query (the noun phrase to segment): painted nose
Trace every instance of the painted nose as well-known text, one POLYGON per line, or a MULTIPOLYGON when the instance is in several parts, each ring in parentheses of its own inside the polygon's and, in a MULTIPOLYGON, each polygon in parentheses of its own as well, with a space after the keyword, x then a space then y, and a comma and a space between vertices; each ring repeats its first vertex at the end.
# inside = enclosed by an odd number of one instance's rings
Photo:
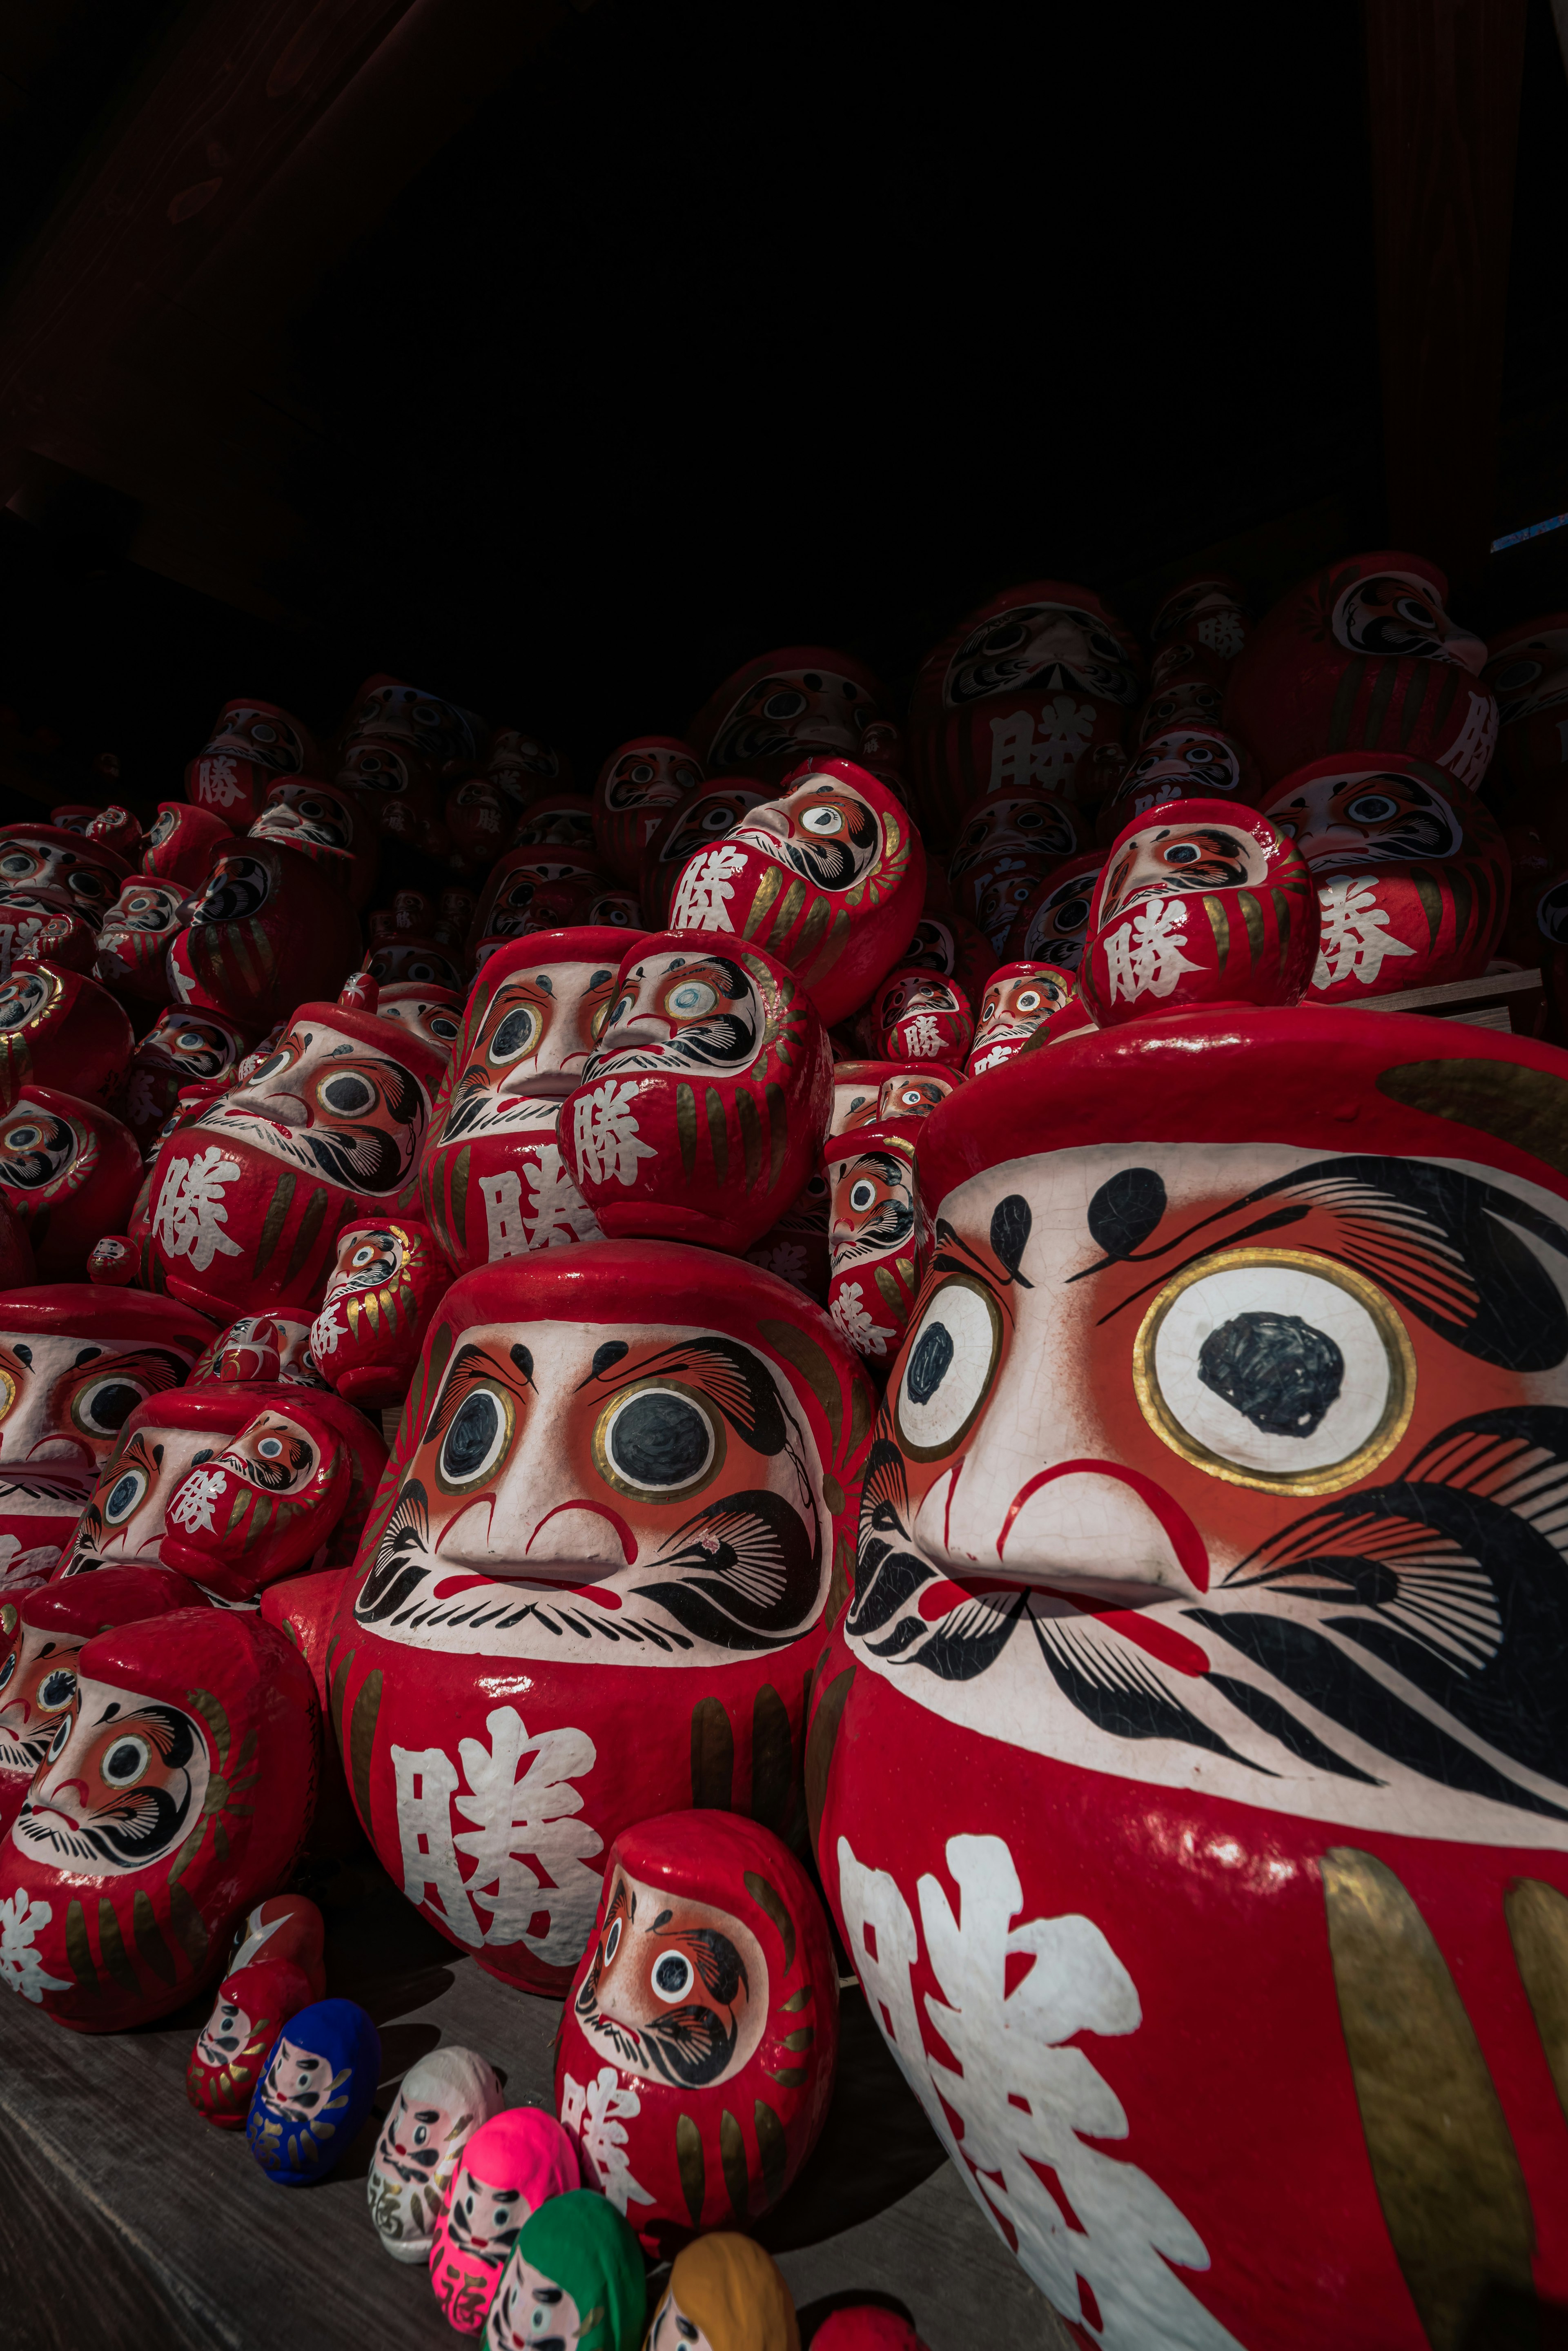
POLYGON ((1087 1461, 1055 1463, 1024 1480, 998 1513, 997 1488, 966 1464, 931 1488, 918 1512, 915 1533, 920 1550, 960 1577, 967 1571, 1001 1573, 1021 1583, 1096 1594, 1126 1593, 1128 1588, 1200 1593, 1208 1589, 1208 1563, 1201 1538, 1186 1515, 1155 1481, 1109 1462, 1087 1461))

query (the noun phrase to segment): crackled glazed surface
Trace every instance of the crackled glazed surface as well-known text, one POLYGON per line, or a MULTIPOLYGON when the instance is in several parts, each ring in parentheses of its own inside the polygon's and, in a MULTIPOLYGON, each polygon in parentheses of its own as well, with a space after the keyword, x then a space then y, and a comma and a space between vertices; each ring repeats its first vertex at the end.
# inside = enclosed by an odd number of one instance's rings
POLYGON ((855 1594, 812 1736, 832 1758, 817 1849, 858 1973, 927 2113, 1037 2282, 1089 2342, 1195 2346, 1420 2345, 1442 2339, 1466 2283, 1500 2258, 1555 2285, 1568 2255, 1546 2222, 1566 2173, 1560 2112, 1540 2061, 1568 1899, 1568 1720, 1560 1694, 1568 1212, 1562 1176, 1510 1139, 1563 1096, 1554 1056, 1519 1043, 1448 1043, 1415 1018, 1357 1025, 1308 1012, 1206 1014, 1122 1043, 1115 1032, 1055 1046, 1049 1102, 1020 1063, 925 1123, 919 1165, 940 1242, 891 1382, 863 1486, 855 1594), (1184 2119, 1197 2105, 1226 2120, 1197 2147, 1184 2119), (1268 2184, 1287 2149, 1293 2192, 1282 2207, 1268 2184), (1077 2217, 1070 2229, 1036 2167, 1046 2164, 1077 2217), (1461 2154, 1435 2115, 1463 2113, 1461 2154))

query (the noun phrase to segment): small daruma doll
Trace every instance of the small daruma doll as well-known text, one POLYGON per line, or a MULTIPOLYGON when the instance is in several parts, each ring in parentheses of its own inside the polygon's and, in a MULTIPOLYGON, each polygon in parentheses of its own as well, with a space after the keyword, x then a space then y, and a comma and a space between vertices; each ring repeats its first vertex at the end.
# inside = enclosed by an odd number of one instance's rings
POLYGON ((1321 941, 1310 993, 1318 1000, 1346 1002, 1480 976, 1499 942, 1509 913, 1510 876, 1506 848, 1490 811, 1473 794, 1429 762, 1396 754, 1316 759, 1285 778, 1263 800, 1266 816, 1291 837, 1312 873, 1321 909, 1321 941))
POLYGON ((831 1187, 830 1313, 850 1346, 862 1355, 884 1366, 902 1343, 930 1248, 920 1215, 915 1158, 917 1122, 894 1119, 850 1128, 828 1144, 823 1162, 831 1187))
POLYGON ((162 1144, 152 1186, 152 1249, 160 1277, 172 1292, 226 1321, 235 1313, 314 1305, 335 1257, 336 1234, 350 1217, 396 1207, 411 1191, 446 1058, 408 1029, 340 1003, 300 1003, 284 1037, 250 1074, 162 1144))
POLYGON ((193 895, 180 884, 137 874, 123 884, 118 898, 106 914, 99 935, 93 972, 100 982, 131 998, 159 1004, 167 1003, 174 991, 168 969, 168 949, 191 919, 193 895))
POLYGON ((903 954, 920 917, 925 885, 925 852, 900 800, 864 770, 843 759, 822 759, 797 768, 783 780, 778 799, 753 807, 716 847, 698 851, 683 869, 670 906, 671 929, 730 931, 781 960, 794 973, 828 1027, 852 1013, 903 954))
POLYGON ((163 1009, 132 1054, 125 1090, 115 1107, 144 1152, 158 1135, 184 1089, 229 1078, 248 1049, 252 1033, 222 1013, 181 1003, 163 1009))
POLYGON ((570 1993, 557 2049, 557 2107, 582 2149, 585 2171, 632 2223, 649 2252, 664 2258, 702 2230, 752 2225, 778 2202, 817 2139, 831 2094, 838 2040, 837 1975, 825 1914, 801 1866, 779 1839, 751 1821, 692 1811, 649 1820, 620 1834, 611 1854, 592 1935, 570 1993))
POLYGON ((248 838, 221 852, 193 908, 184 940, 190 968, 206 1000, 256 1032, 289 1016, 302 998, 332 995, 360 955, 360 930, 349 896, 354 863, 346 850, 307 848, 272 838, 248 838))
POLYGON ((1098 815, 1099 838, 1108 842, 1137 818, 1157 808, 1191 799, 1231 799, 1240 804, 1256 805, 1262 785, 1254 759, 1242 744, 1216 727, 1177 726, 1156 733, 1134 756, 1098 815))
POLYGON ((214 2008, 194 2045, 186 2071, 186 2095, 202 2117, 219 2128, 236 2129, 245 2125, 255 2091, 286 2023, 313 2001, 312 1988, 301 1968, 277 1958, 232 1971, 220 1987, 214 2008))
POLYGON ((402 1400, 431 1319, 454 1276, 427 1228, 414 1219, 358 1219, 340 1234, 338 1260, 310 1332, 310 1353, 319 1371, 341 1398, 361 1409, 379 1409, 402 1400))
POLYGON ((548 932, 508 942, 485 962, 471 993, 419 1172, 422 1205, 439 1245, 455 1269, 601 1237, 597 1221, 563 1165, 556 1126, 562 1103, 580 1085, 612 1001, 628 940, 622 932, 595 927, 548 932))
POLYGON ((637 886, 647 921, 655 928, 667 920, 671 902, 686 863, 698 851, 711 849, 730 833, 750 810, 769 801, 769 791, 761 784, 732 779, 703 787, 685 797, 666 812, 645 852, 637 886))
POLYGON ((471 2049, 444 2045, 419 2061, 405 2075, 385 2120, 367 2177, 367 2193, 371 2217, 383 2248, 400 2263, 429 2263, 436 2223, 467 2140, 502 2108, 503 2092, 491 2065, 471 2049))
POLYGON ((580 1081, 560 1115, 560 1145, 568 1171, 602 1230, 612 1238, 678 1238, 739 1252, 753 1245, 795 1198, 811 1170, 831 1114, 831 1050, 821 1019, 799 978, 776 957, 733 938, 672 932, 638 942, 621 966, 615 996, 580 1081))
POLYGON ((335 1564, 352 1554, 356 1536, 384 1460, 384 1448, 368 1422, 335 1395, 292 1387, 251 1396, 257 1407, 243 1427, 205 1466, 193 1464, 169 1500, 161 1556, 224 1604, 251 1604, 265 1587, 308 1566, 335 1564))
POLYGON ((84 975, 26 959, 0 986, 0 1107, 8 1107, 25 1084, 35 1083, 57 1088, 85 1100, 107 1103, 115 1098, 132 1062, 135 1040, 127 1013, 107 988, 84 975))
POLYGON ((616 2209, 593 2190, 578 2189, 545 2201, 522 2225, 488 2314, 484 2351, 634 2351, 643 2344, 647 2298, 645 2263, 635 2235, 616 2209))
POLYGON ((1061 1010, 1073 993, 1074 975, 1047 963, 1019 963, 1004 967, 991 977, 981 1003, 973 1043, 966 1066, 966 1076, 974 1079, 999 1067, 1022 1049, 1040 1024, 1061 1010))
POLYGON ((278 2035, 265 2071, 253 2094, 245 2121, 251 2154, 273 2182, 281 2186, 308 2185, 326 2176, 350 2150, 371 2109, 381 2071, 381 2039, 368 2013, 354 2001, 340 1999, 319 2001, 295 2014, 278 2035))
POLYGON ((1292 842, 1267 816, 1221 801, 1180 803, 1164 822, 1135 821, 1113 843, 1098 883, 1079 981, 1080 994, 1092 1019, 1103 1027, 1159 1012, 1221 1003, 1287 1004, 1298 1001, 1307 985, 1317 946, 1316 902, 1305 864, 1292 842))
POLYGON ((605 1241, 475 1270, 453 1285, 434 1320, 357 1569, 340 1585, 332 1627, 345 1736, 365 1767, 351 1776, 362 1822, 382 1861, 429 1921, 502 1980, 560 1996, 582 1954, 609 1843, 632 1822, 685 1804, 743 1810, 788 1834, 800 1802, 800 1713, 852 1511, 871 1407, 870 1382, 824 1312, 787 1282, 738 1259, 666 1243, 605 1241), (500 1876, 469 1843, 477 1791, 519 1787, 530 1771, 528 1820, 500 1876))
POLYGON ((875 1050, 885 1060, 913 1061, 937 1060, 961 1067, 973 1038, 974 1019, 967 999, 954 979, 924 968, 904 968, 894 972, 875 994, 872 1017, 875 1050))
MULTIPOLYGON (((167 1508, 191 1468, 212 1462, 253 1420, 265 1391, 231 1383, 172 1388, 145 1399, 131 1411, 89 1494, 59 1573, 70 1579, 127 1568, 163 1568, 167 1508)), ((192 1604, 201 1597, 193 1588, 184 1604, 192 1604)))
POLYGON ((1453 622, 1444 609, 1448 583, 1442 572, 1422 558, 1399 550, 1354 557, 1330 566, 1283 597, 1256 628, 1229 672, 1223 723, 1252 748, 1270 782, 1331 752, 1400 752, 1435 764, 1473 789, 1484 778, 1498 736, 1498 706, 1479 675, 1488 657, 1485 643, 1453 622))
POLYGON ((319 775, 321 762, 313 737, 302 722, 278 706, 243 696, 223 705, 206 746, 186 768, 184 781, 187 800, 221 819, 235 832, 243 832, 258 816, 266 791, 278 776, 319 775))
POLYGON ((217 1972, 238 1917, 291 1869, 309 1823, 316 1784, 319 1719, 315 1690, 306 1661, 283 1635, 255 1616, 205 1607, 157 1616, 90 1638, 77 1654, 77 1691, 0 1853, 0 1915, 8 1915, 6 1980, 58 2022, 84 2031, 116 2031, 154 2019, 183 2004, 217 1972))
MULTIPOLYGON (((646 2351, 799 2351, 800 2338, 793 2301, 779 2270, 768 2253, 753 2240, 731 2231, 717 2231, 692 2241, 677 2255, 651 2322, 646 2351)), ((834 2351, 925 2351, 909 2331, 834 2340, 834 2351)), ((841 2321, 841 2313, 831 2314, 812 2339, 827 2345, 831 2329, 841 2321)), ((891 2320, 891 2314, 877 2308, 873 2317, 891 2320)))
POLYGON ((557 2119, 541 2108, 524 2106, 498 2112, 470 2136, 462 2149, 433 2233, 430 2264, 431 2285, 451 2325, 474 2335, 483 2326, 519 2230, 533 2211, 552 2198, 580 2189, 581 2173, 575 2145, 557 2119))

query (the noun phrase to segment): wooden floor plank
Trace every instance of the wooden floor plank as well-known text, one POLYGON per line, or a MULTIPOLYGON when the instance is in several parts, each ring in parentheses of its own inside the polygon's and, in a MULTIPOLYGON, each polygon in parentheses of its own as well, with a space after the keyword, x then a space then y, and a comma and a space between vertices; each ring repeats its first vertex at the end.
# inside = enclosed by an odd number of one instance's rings
MULTIPOLYGON (((395 2264, 381 2251, 366 2212, 364 2178, 380 2119, 403 2070, 439 2042, 475 2046, 505 2074, 509 2100, 551 2104, 558 2004, 503 1987, 442 1940, 369 1864, 337 1875, 327 1910, 329 1991, 362 2001, 382 2033, 383 2078, 375 2113, 338 2171, 311 2189, 280 2190, 255 2166, 241 2134, 215 2132, 188 2106, 183 2071, 207 2001, 158 2025, 119 2036, 73 2035, 14 1997, 0 2000, 0 2339, 16 2351, 342 2351, 349 2346, 412 2351, 453 2341, 422 2271, 395 2264)), ((841 2067, 833 2110, 810 2164, 761 2231, 804 2310, 858 2288, 904 2300, 932 2351, 971 2351, 981 2336, 1034 2351, 1069 2351, 1066 2334, 974 2203, 898 2074, 855 1989, 844 1993, 841 2067)))

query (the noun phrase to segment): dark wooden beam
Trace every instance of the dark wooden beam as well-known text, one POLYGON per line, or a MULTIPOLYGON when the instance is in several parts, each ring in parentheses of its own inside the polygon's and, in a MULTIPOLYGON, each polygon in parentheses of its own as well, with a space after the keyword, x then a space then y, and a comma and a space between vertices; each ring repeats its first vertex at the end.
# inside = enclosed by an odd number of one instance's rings
MULTIPOLYGON (((1436 557, 1461 590, 1484 572, 1493 529, 1504 328, 1519 108, 1527 12, 1526 0, 1365 0, 1365 26, 1389 543, 1436 557)), ((1333 363, 1326 347, 1316 363, 1333 363)))

